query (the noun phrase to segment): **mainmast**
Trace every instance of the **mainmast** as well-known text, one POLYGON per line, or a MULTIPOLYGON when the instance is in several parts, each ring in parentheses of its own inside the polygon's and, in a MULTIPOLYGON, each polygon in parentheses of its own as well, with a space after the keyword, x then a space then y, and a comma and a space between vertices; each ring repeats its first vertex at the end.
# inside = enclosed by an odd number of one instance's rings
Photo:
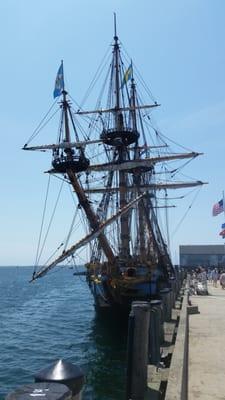
POLYGON ((119 113, 120 105, 120 88, 119 69, 119 49, 118 38, 116 30, 116 16, 114 12, 114 46, 113 50, 114 58, 115 78, 115 99, 116 97, 115 107, 116 127, 118 127, 120 122, 119 119, 119 115, 121 115, 120 111, 119 113))
MULTIPOLYGON (((115 64, 115 101, 115 127, 118 132, 123 132, 124 127, 123 118, 123 114, 120 108, 120 92, 121 86, 119 72, 119 47, 117 34, 116 29, 116 16, 114 13, 114 30, 115 28, 114 37, 114 51, 113 49, 115 64)), ((121 258, 127 258, 130 254, 130 248, 129 241, 130 243, 129 228, 129 213, 124 214, 126 215, 121 216, 120 225, 121 228, 120 237, 119 253, 121 258)), ((126 189, 127 185, 127 173, 123 171, 119 171, 119 201, 120 209, 126 206, 127 202, 127 193, 126 189)), ((127 157, 126 147, 122 140, 121 143, 118 147, 118 152, 119 162, 124 162, 127 157)))
MULTIPOLYGON (((145 234, 144 213, 143 207, 145 207, 145 200, 143 199, 142 201, 138 203, 138 233, 139 245, 140 259, 141 261, 145 261, 146 255, 145 234)), ((135 111, 136 105, 136 88, 133 76, 133 71, 132 64, 131 62, 132 75, 131 82, 131 86, 130 105, 132 109, 130 112, 131 116, 131 120, 133 129, 137 132, 137 126, 136 109, 135 111)), ((139 174, 133 174, 133 180, 134 184, 137 188, 137 191, 139 195, 141 193, 140 189, 141 181, 141 174, 137 173, 139 174)), ((138 140, 135 144, 134 157, 134 159, 139 159, 140 157, 140 149, 138 146, 138 140)))

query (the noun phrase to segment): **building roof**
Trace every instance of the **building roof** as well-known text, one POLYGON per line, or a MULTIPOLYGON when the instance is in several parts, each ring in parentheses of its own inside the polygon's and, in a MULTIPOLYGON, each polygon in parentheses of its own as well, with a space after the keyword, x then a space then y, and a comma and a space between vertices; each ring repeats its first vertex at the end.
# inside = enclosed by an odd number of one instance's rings
POLYGON ((187 255, 191 254, 193 255, 197 254, 216 255, 221 254, 225 255, 225 245, 180 245, 179 247, 180 255, 183 254, 187 255))

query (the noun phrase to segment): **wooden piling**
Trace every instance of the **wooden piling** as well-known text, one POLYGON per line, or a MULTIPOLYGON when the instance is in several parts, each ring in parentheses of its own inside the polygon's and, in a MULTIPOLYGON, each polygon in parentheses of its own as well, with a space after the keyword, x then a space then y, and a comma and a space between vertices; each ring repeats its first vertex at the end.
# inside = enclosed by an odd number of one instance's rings
POLYGON ((157 366, 159 365, 161 357, 160 356, 160 330, 161 316, 161 312, 160 308, 156 305, 151 304, 150 317, 150 324, 151 328, 149 331, 149 360, 150 364, 153 364, 157 366))
POLYGON ((147 376, 148 354, 149 331, 150 317, 150 304, 147 302, 143 302, 133 302, 130 317, 129 323, 128 340, 128 355, 127 378, 127 387, 126 400, 144 400, 147 384, 147 376))
POLYGON ((172 311, 171 296, 171 289, 169 288, 165 288, 161 290, 160 291, 160 296, 162 300, 163 306, 164 323, 165 322, 170 322, 171 320, 172 311))

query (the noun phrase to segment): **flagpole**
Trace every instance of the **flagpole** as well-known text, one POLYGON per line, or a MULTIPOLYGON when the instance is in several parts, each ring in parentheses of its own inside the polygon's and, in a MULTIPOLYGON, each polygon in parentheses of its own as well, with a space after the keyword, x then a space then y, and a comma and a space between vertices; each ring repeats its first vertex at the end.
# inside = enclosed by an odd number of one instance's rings
POLYGON ((225 216, 225 206, 224 208, 225 204, 224 195, 224 190, 223 190, 222 194, 223 198, 222 196, 223 202, 223 206, 224 218, 225 216))
POLYGON ((66 90, 65 89, 64 78, 64 69, 63 60, 61 60, 62 72, 63 79, 62 82, 63 86, 62 91, 66 90))

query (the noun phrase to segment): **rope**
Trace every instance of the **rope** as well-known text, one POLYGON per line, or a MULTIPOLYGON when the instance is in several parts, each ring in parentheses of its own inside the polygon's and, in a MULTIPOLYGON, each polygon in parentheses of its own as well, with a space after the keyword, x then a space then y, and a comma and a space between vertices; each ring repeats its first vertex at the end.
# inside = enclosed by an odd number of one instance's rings
POLYGON ((73 226, 76 218, 77 217, 78 209, 78 205, 75 211, 74 216, 72 220, 71 226, 66 239, 64 247, 64 249, 65 251, 68 244, 70 238, 73 230, 73 226))
POLYGON ((49 175, 48 179, 46 195, 45 199, 43 212, 41 226, 39 236, 37 249, 35 261, 34 266, 34 272, 35 274, 36 270, 35 266, 37 265, 39 252, 40 245, 42 233, 44 221, 46 209, 47 204, 48 192, 49 194, 50 180, 51 176, 49 175))
POLYGON ((188 213, 192 207, 201 189, 201 187, 200 187, 197 192, 193 199, 192 203, 189 206, 181 219, 177 225, 175 229, 172 233, 172 237, 174 237, 174 236, 181 225, 186 217, 188 213))
POLYGON ((47 265, 50 261, 51 259, 63 245, 65 243, 62 242, 57 248, 50 256, 47 260, 44 265, 47 265))
MULTIPOLYGON (((133 69, 134 67, 137 77, 138 75, 139 80, 146 92, 153 101, 156 102, 156 100, 151 91, 143 79, 139 71, 136 66, 132 60, 133 69)), ((126 50, 125 47, 121 41, 120 42, 121 46, 123 50, 123 54, 127 56, 129 61, 131 58, 129 54, 126 50)), ((124 58, 126 58, 125 56, 124 58)))
POLYGON ((37 127, 34 131, 33 133, 28 140, 26 144, 27 145, 35 138, 40 131, 40 130, 44 128, 44 127, 51 119, 59 110, 58 108, 54 113, 46 122, 42 127, 42 125, 45 120, 49 114, 52 109, 55 105, 57 101, 57 99, 56 99, 48 111, 40 122, 37 127))
POLYGON ((48 227, 44 238, 40 253, 38 258, 37 263, 39 263, 40 258, 43 252, 44 246, 45 246, 47 237, 53 220, 58 203, 62 189, 64 182, 63 180, 61 185, 60 188, 56 201, 51 218, 50 219, 48 227))

